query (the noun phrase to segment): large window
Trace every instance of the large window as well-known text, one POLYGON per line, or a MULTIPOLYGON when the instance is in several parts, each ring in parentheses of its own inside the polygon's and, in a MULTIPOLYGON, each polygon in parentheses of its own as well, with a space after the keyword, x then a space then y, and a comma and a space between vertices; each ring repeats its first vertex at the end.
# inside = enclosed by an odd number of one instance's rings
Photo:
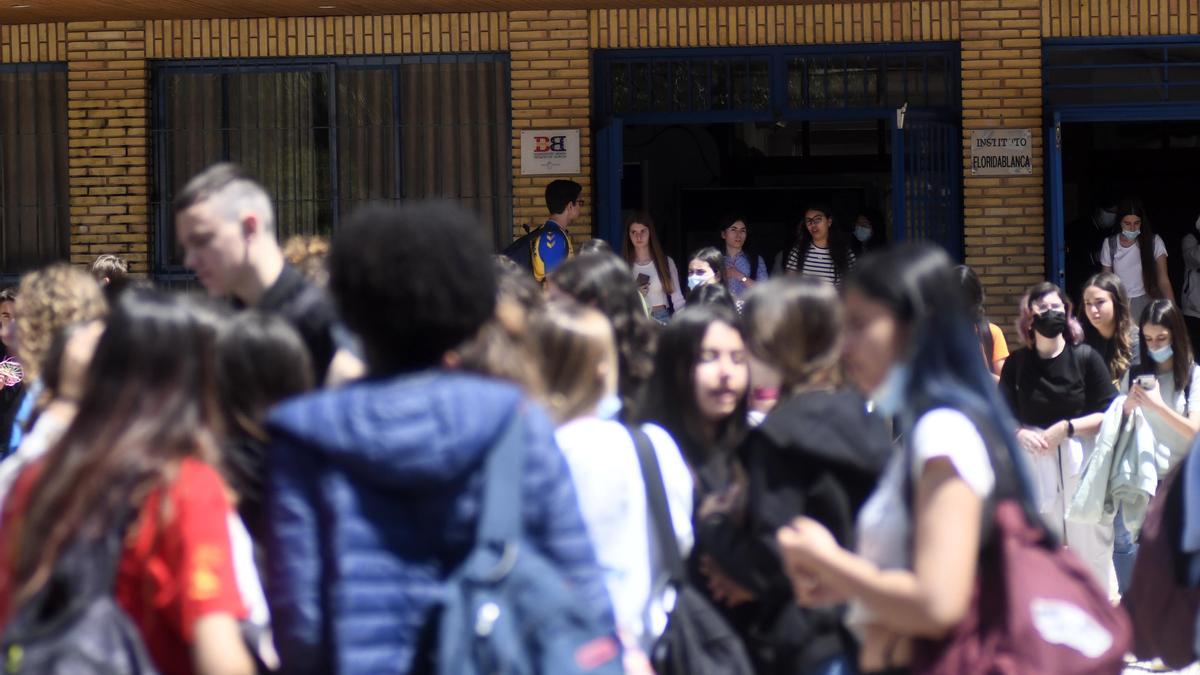
POLYGON ((67 127, 67 81, 65 64, 51 63, 0 67, 0 279, 10 281, 23 272, 52 261, 69 257, 69 205, 67 127))
POLYGON ((364 203, 428 197, 451 197, 479 214, 488 229, 487 236, 497 247, 512 236, 510 96, 506 55, 478 55, 326 60, 168 62, 156 67, 154 83, 155 209, 159 271, 181 272, 182 256, 175 243, 170 202, 190 177, 212 163, 228 159, 243 165, 263 182, 275 200, 280 238, 301 234, 329 234, 346 215, 364 203))

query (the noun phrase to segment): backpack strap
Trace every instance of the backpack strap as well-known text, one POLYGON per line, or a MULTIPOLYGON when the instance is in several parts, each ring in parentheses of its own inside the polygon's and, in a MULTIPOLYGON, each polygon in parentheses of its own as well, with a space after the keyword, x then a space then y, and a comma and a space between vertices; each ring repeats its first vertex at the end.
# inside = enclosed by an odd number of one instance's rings
POLYGON ((514 411, 495 443, 489 451, 484 464, 484 484, 476 535, 476 542, 509 542, 520 538, 522 531, 521 477, 524 473, 525 448, 526 440, 524 432, 526 416, 521 409, 514 411))
POLYGON ((642 474, 648 506, 651 518, 652 530, 657 541, 661 559, 668 573, 674 581, 680 582, 685 579, 683 561, 677 546, 664 484, 657 458, 651 440, 641 428, 630 426, 628 430, 634 441, 642 474))
POLYGON ((1115 270, 1115 262, 1119 244, 1119 233, 1110 236, 1107 240, 1110 254, 1110 266, 1115 270))

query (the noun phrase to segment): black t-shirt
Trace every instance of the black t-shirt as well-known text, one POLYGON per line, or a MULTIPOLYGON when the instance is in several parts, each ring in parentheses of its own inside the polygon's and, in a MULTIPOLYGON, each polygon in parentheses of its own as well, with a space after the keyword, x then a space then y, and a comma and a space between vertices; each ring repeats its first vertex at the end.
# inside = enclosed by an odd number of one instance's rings
POLYGON ((295 328, 303 340, 310 354, 316 383, 319 387, 324 381, 335 351, 333 330, 337 320, 337 314, 332 301, 324 291, 307 281, 300 272, 290 265, 285 265, 278 279, 265 292, 257 305, 257 309, 279 315, 295 328))
POLYGON ((1051 359, 1041 359, 1033 349, 1022 349, 1012 354, 1005 364, 1000 379, 1000 389, 1018 420, 1023 425, 1045 428, 1064 419, 1105 411, 1118 394, 1103 356, 1085 344, 1073 345, 1068 344, 1061 354, 1051 359))
MULTIPOLYGON (((1084 331, 1084 343, 1100 354, 1107 367, 1112 361, 1117 345, 1115 337, 1106 339, 1097 331, 1090 326, 1085 326, 1084 331)), ((1129 369, 1138 364, 1139 358, 1139 353, 1135 348, 1131 355, 1129 369)), ((1115 374, 1110 374, 1111 379, 1118 379, 1115 374)))

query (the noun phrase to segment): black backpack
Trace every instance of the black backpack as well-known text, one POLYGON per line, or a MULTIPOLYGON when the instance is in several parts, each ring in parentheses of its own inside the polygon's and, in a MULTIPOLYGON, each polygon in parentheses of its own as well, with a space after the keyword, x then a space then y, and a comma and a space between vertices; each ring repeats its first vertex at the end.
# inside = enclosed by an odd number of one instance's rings
POLYGON ((650 651, 649 657, 657 675, 753 675, 754 671, 744 645, 735 631, 701 593, 688 583, 673 527, 660 468, 650 440, 641 429, 630 427, 630 432, 635 442, 650 514, 652 538, 657 541, 659 554, 668 574, 668 592, 674 592, 674 604, 665 602, 669 615, 667 627, 650 651))
POLYGON ((116 602, 113 591, 123 540, 121 528, 102 540, 77 541, 63 553, 47 581, 37 593, 18 607, 2 636, 5 675, 157 675, 137 628, 116 602))

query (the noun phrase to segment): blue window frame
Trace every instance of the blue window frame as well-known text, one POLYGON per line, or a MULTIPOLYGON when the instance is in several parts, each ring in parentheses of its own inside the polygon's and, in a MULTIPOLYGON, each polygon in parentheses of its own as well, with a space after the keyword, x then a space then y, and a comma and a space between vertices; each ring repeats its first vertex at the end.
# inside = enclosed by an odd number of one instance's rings
POLYGON ((156 62, 152 82, 154 180, 153 211, 157 273, 164 279, 186 274, 175 242, 171 202, 189 178, 216 161, 238 161, 261 180, 274 199, 280 239, 293 235, 330 235, 342 218, 363 203, 440 196, 457 200, 481 214, 496 246, 510 239, 512 218, 510 90, 508 54, 470 54, 339 58, 223 59, 156 62))
POLYGON ((1068 106, 1102 106, 1200 102, 1200 42, 1193 36, 1162 38, 1123 38, 1048 40, 1043 44, 1043 79, 1045 100, 1048 108, 1068 106))
POLYGON ((627 123, 754 121, 845 118, 847 112, 884 119, 905 103, 914 108, 942 109, 956 112, 959 108, 959 49, 955 43, 843 45, 839 46, 688 49, 604 50, 596 53, 597 81, 597 112, 600 118, 620 117, 627 123))
POLYGON ((67 111, 67 67, 64 62, 0 65, 0 283, 13 283, 21 273, 53 261, 68 259, 70 250, 67 111))

